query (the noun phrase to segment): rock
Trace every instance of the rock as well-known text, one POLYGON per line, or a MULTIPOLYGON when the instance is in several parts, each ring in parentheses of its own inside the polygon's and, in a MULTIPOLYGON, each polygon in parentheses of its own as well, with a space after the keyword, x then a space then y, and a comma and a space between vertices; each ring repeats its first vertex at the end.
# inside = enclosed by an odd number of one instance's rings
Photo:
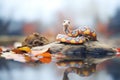
POLYGON ((26 37, 24 41, 22 42, 22 46, 29 46, 30 47, 41 46, 45 45, 49 43, 48 39, 45 38, 45 37, 38 33, 34 33, 26 37))
POLYGON ((110 46, 106 46, 108 45, 102 43, 98 41, 89 41, 91 42, 87 42, 83 44, 79 45, 62 43, 58 42, 49 43, 49 44, 43 46, 39 46, 39 48, 40 50, 45 48, 49 48, 50 53, 53 54, 58 54, 60 53, 66 56, 68 56, 64 59, 71 60, 77 59, 88 60, 92 60, 92 62, 97 63, 104 61, 111 58, 115 56, 116 51, 112 48, 110 46))

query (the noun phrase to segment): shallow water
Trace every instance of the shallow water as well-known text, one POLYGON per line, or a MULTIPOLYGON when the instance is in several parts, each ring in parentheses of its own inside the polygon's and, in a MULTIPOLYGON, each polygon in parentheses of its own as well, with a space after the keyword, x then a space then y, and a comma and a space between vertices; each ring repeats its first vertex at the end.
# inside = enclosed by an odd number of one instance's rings
MULTIPOLYGON (((16 62, 12 61, 7 61, 7 63, 6 61, 7 65, 4 65, 4 67, 5 68, 1 68, 0 73, 0 80, 62 80, 63 76, 64 70, 63 68, 56 68, 58 67, 54 64, 56 63, 44 64, 35 65, 33 66, 34 65, 29 65, 16 62), (5 66, 9 67, 7 69, 5 66)), ((112 80, 112 78, 104 72, 100 72, 99 75, 99 76, 96 74, 94 74, 88 77, 81 77, 73 73, 71 73, 68 75, 69 79, 70 80, 103 80, 104 77, 104 80, 112 80)), ((1 66, 3 64, 2 62, 1 66)))

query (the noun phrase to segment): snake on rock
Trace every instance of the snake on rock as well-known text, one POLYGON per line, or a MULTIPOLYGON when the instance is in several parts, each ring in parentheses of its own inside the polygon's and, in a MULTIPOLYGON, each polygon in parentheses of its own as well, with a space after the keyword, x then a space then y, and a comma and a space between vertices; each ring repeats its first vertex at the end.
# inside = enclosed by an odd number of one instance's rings
POLYGON ((75 44, 81 44, 85 43, 85 42, 90 40, 91 41, 96 41, 97 40, 96 36, 97 37, 96 33, 94 33, 96 32, 91 29, 87 27, 80 27, 74 30, 71 30, 70 27, 71 27, 70 22, 69 20, 64 20, 63 24, 63 28, 65 29, 63 29, 66 34, 67 35, 63 34, 58 34, 56 38, 56 40, 61 42, 75 44))

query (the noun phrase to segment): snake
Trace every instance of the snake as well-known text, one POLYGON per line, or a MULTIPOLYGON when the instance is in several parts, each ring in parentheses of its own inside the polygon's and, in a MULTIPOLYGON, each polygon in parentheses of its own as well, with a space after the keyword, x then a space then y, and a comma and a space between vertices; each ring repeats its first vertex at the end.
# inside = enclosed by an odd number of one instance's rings
POLYGON ((87 41, 96 41, 97 40, 97 36, 95 31, 88 27, 80 27, 74 30, 71 30, 71 28, 70 21, 68 20, 64 20, 63 25, 63 32, 64 30, 65 34, 58 34, 56 38, 56 40, 64 43, 77 44, 82 44, 86 42, 87 41))

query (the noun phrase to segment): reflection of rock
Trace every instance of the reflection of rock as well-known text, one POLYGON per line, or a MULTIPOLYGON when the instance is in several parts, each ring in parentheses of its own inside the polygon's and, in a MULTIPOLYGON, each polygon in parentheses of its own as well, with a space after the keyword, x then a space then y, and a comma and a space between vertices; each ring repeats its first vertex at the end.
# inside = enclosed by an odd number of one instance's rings
POLYGON ((30 35, 26 37, 26 38, 22 44, 22 46, 26 46, 33 47, 38 46, 42 46, 49 43, 49 41, 43 36, 38 33, 34 33, 30 35))

